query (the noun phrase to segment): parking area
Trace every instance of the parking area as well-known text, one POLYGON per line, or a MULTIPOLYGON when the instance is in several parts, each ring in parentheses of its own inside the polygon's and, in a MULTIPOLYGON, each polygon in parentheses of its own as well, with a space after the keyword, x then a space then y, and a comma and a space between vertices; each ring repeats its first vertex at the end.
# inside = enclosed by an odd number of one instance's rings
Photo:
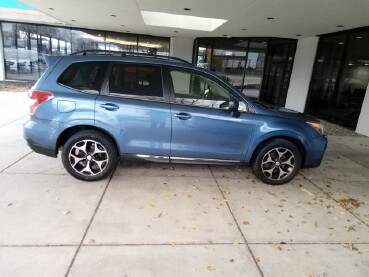
POLYGON ((27 120, 28 104, 25 93, 0 92, 0 276, 184 276, 317 276, 321 277, 338 276, 369 276, 369 138, 361 136, 330 136, 328 150, 320 168, 301 170, 298 176, 290 183, 280 186, 268 186, 258 181, 249 169, 244 167, 175 165, 144 163, 120 163, 110 179, 91 183, 78 181, 66 173, 59 158, 55 159, 36 154, 29 149, 22 137, 22 124, 27 120))

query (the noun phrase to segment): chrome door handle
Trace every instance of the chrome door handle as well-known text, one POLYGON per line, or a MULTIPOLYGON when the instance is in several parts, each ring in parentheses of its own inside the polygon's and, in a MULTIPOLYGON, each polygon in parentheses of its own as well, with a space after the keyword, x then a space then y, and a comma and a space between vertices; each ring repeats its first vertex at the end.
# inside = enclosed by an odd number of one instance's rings
POLYGON ((111 103, 104 103, 106 104, 101 104, 100 107, 110 111, 118 110, 119 108, 119 106, 115 104, 111 103))
POLYGON ((174 117, 176 117, 180 119, 181 120, 187 120, 191 118, 191 115, 187 113, 178 113, 174 114, 174 117))

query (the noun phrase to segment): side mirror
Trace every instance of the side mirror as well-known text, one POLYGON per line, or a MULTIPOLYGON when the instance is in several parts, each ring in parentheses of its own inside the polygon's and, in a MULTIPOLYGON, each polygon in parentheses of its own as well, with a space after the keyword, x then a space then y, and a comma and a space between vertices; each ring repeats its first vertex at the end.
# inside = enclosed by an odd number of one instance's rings
POLYGON ((228 106, 229 111, 238 111, 239 106, 239 102, 236 100, 230 100, 228 106))
POLYGON ((229 103, 228 109, 231 113, 232 117, 238 118, 240 116, 240 112, 238 110, 239 106, 239 102, 236 100, 230 100, 229 103))

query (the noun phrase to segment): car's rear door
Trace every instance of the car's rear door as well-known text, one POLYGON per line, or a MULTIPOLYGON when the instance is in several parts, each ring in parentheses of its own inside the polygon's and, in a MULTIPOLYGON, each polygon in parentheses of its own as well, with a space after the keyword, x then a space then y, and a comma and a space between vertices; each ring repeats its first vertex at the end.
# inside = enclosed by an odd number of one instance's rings
POLYGON ((201 73, 195 70, 172 68, 168 72, 172 93, 171 113, 172 119, 172 128, 171 151, 170 155, 171 161, 208 162, 223 162, 236 163, 242 161, 245 156, 252 135, 253 121, 252 113, 248 113, 246 103, 240 101, 240 113, 237 117, 229 111, 225 106, 229 100, 238 100, 236 95, 233 95, 230 89, 221 84, 214 78, 207 74, 201 73))
POLYGON ((95 125, 112 133, 118 142, 121 154, 138 155, 141 157, 151 157, 163 161, 168 161, 170 149, 171 123, 170 105, 164 92, 162 80, 162 70, 160 65, 153 65, 130 63, 111 63, 109 72, 103 87, 103 92, 97 98, 95 104, 95 125))

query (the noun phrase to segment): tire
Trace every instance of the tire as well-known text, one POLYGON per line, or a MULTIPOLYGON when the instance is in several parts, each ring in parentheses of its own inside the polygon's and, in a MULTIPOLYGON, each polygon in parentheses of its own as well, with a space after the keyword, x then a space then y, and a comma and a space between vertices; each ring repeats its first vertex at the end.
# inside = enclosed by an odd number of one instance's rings
POLYGON ((286 183, 293 179, 301 167, 301 154, 298 148, 292 143, 286 140, 282 139, 274 139, 260 148, 252 165, 252 169, 255 175, 262 181, 267 184, 274 185, 281 185, 286 183))
POLYGON ((87 181, 95 181, 103 179, 110 175, 115 168, 118 158, 117 150, 114 142, 108 136, 101 132, 94 130, 84 130, 86 131, 81 131, 71 136, 64 145, 62 153, 62 160, 64 167, 70 175, 80 180, 87 181))

